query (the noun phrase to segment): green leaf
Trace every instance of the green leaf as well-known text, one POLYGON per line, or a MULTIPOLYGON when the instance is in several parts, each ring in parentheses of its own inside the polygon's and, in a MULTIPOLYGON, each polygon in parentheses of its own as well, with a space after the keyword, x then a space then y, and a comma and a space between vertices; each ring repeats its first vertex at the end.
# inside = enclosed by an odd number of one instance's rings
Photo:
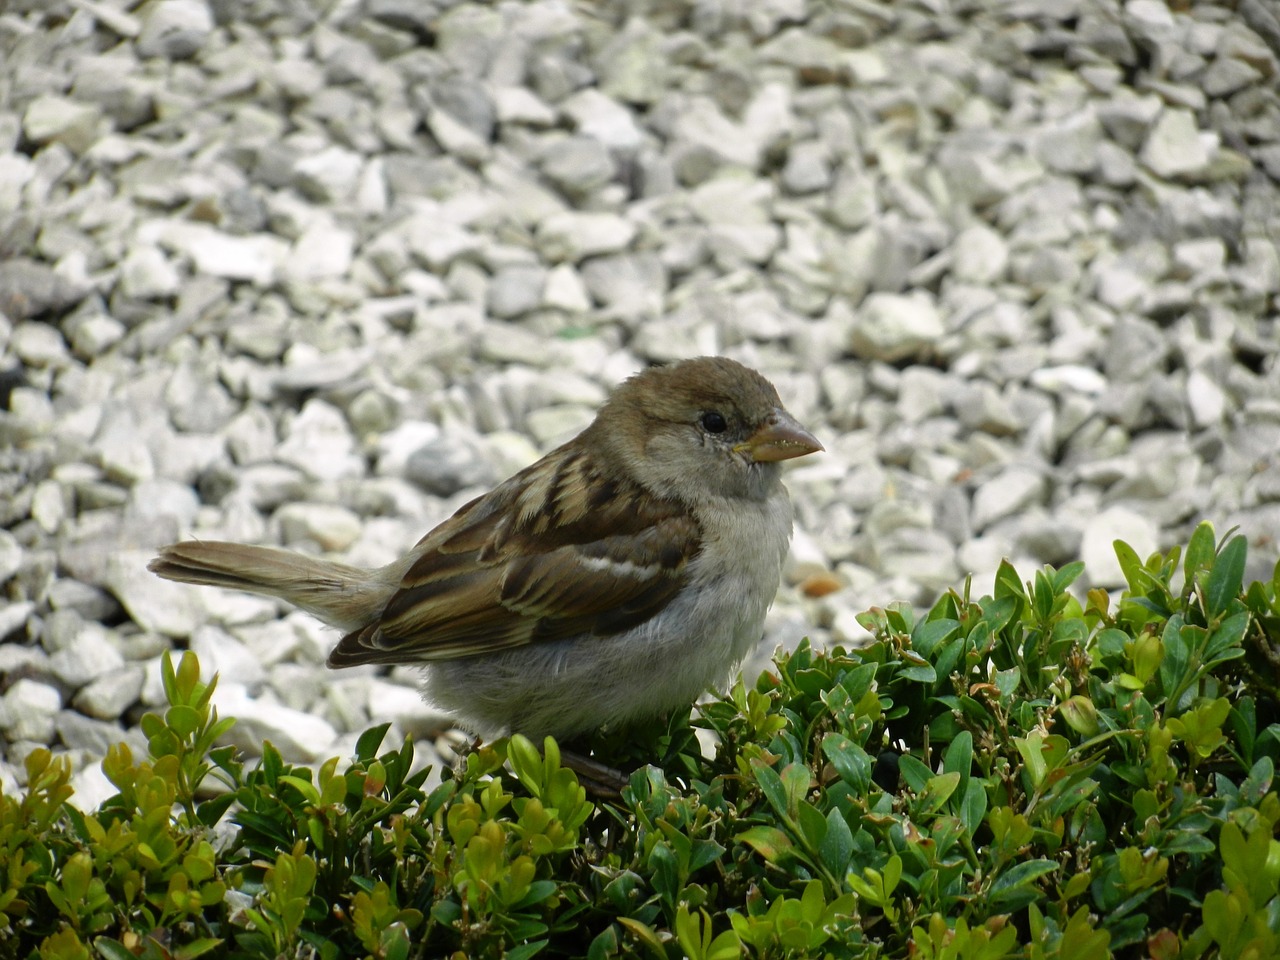
POLYGON ((749 846, 771 863, 777 863, 785 859, 793 853, 794 845, 791 839, 779 828, 762 825, 758 825, 750 828, 736 836, 736 840, 749 846))
POLYGON ((165 719, 170 728, 182 738, 189 738, 198 730, 201 722, 201 714, 196 708, 183 704, 179 704, 169 708, 166 712, 165 719))
POLYGON ((1215 619, 1225 611, 1229 603, 1241 593, 1243 578, 1247 556, 1247 539, 1242 535, 1236 535, 1227 544, 1217 557, 1208 578, 1205 599, 1208 617, 1215 619))
POLYGON ((1024 585, 1016 570, 1008 560, 1004 559, 1000 563, 995 577, 994 592, 995 600, 1010 597, 1022 599, 1026 597, 1024 585))
POLYGON ((921 809, 927 812, 932 813, 940 809, 957 789, 961 780, 959 772, 950 772, 933 776, 929 779, 921 798, 921 809))
POLYGON ((504 957, 508 960, 527 960, 540 952, 546 947, 549 942, 548 940, 540 940, 510 948, 503 953, 504 957))
POLYGON ((1085 565, 1083 561, 1074 561, 1063 566, 1054 576, 1052 580, 1052 588, 1055 594, 1063 594, 1071 584, 1075 582, 1084 571, 1085 565))
POLYGON ((956 736, 948 747, 943 759, 943 772, 953 772, 959 774, 966 782, 972 770, 973 752, 973 738, 971 732, 967 730, 963 730, 956 736))
POLYGON ((370 728, 362 733, 356 742, 355 755, 357 760, 366 764, 375 759, 377 750, 382 743, 392 723, 388 722, 370 728))
POLYGON ((1130 592, 1136 596, 1143 596, 1145 592, 1143 580, 1143 563, 1131 546, 1118 539, 1113 542, 1113 547, 1130 592))
POLYGON ((795 808, 797 781, 803 777, 803 785, 798 792, 802 796, 809 783, 809 771, 797 764, 788 765, 781 776, 770 766, 762 760, 753 760, 752 765, 757 782, 762 792, 780 818, 790 825, 795 824, 795 808))
POLYGON ((214 938, 197 938, 174 950, 173 955, 174 960, 193 960, 217 948, 224 942, 220 939, 214 938))
POLYGON ((849 825, 838 809, 832 808, 826 817, 827 825, 824 837, 819 847, 819 855, 829 871, 838 877, 842 877, 847 870, 853 849, 853 837, 849 825))
POLYGON ((977 778, 971 778, 965 790, 961 804, 960 817, 970 839, 981 824, 986 814, 987 806, 987 797, 983 781, 977 778))
POLYGON ((997 877, 990 890, 990 902, 994 913, 1002 909, 1014 909, 1019 905, 1039 899, 1042 895, 1034 886, 1037 879, 1056 870, 1059 866, 1054 861, 1046 859, 1036 859, 1017 863, 997 877))
POLYGON ((104 936, 100 936, 94 940, 94 948, 107 960, 137 960, 137 954, 131 951, 118 941, 104 936))
POLYGON ((922 656, 930 658, 939 645, 949 640, 958 633, 960 625, 956 620, 942 618, 923 622, 918 625, 911 642, 912 649, 922 656))
POLYGON ((923 793, 933 775, 932 770, 916 757, 909 755, 904 755, 899 758, 899 772, 907 786, 916 793, 923 793))
POLYGON ((1196 573, 1210 568, 1214 560, 1216 544, 1214 526, 1207 520, 1200 523, 1190 538, 1184 560, 1184 580, 1188 585, 1195 584, 1196 573))
POLYGON ((1043 783, 1049 768, 1044 755, 1044 748, 1045 742, 1043 734, 1033 733, 1025 737, 1014 738, 1014 744, 1022 758, 1033 787, 1038 787, 1043 783))

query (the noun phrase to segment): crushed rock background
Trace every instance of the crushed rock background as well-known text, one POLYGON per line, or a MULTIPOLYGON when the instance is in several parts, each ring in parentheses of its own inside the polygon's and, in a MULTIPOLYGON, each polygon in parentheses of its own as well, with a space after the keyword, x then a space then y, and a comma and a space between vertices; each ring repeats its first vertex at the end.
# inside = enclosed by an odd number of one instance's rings
POLYGON ((1280 17, 1267 0, 907 0, 428 3, 424 0, 7 0, 0 19, 0 784, 21 784, 23 757, 40 744, 71 755, 81 804, 110 794, 96 761, 160 701, 159 655, 189 645, 220 678, 217 703, 250 754, 267 738, 298 762, 349 752, 358 732, 382 719, 430 744, 443 728, 415 694, 413 671, 328 673, 321 664, 333 637, 309 619, 256 597, 165 584, 144 571, 155 547, 187 535, 270 542, 374 565, 390 560, 466 500, 585 426, 611 385, 648 362, 719 352, 761 369, 829 448, 788 473, 799 520, 790 574, 770 617, 767 644, 859 641, 858 611, 897 598, 924 605, 971 573, 981 591, 1006 555, 1023 571, 1083 557, 1094 585, 1118 586, 1114 537, 1145 551, 1181 542, 1201 518, 1250 535, 1252 576, 1269 575, 1280 547, 1280 17))

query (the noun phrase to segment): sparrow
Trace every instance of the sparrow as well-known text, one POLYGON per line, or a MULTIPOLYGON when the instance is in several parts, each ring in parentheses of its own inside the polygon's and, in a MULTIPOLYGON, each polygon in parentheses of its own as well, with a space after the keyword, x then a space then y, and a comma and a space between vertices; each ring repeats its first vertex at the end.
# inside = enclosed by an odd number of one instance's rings
POLYGON ((282 598, 344 633, 327 659, 331 668, 370 664, 411 664, 424 666, 423 696, 461 727, 486 740, 516 732, 565 740, 601 728, 641 722, 687 706, 727 678, 762 637, 764 618, 778 588, 792 530, 792 505, 781 478, 782 462, 824 449, 784 408, 774 387, 761 374, 725 357, 702 357, 644 370, 618 386, 585 431, 462 508, 422 538, 406 555, 379 569, 366 569, 269 547, 210 541, 183 541, 163 548, 148 569, 168 580, 232 588, 282 598))

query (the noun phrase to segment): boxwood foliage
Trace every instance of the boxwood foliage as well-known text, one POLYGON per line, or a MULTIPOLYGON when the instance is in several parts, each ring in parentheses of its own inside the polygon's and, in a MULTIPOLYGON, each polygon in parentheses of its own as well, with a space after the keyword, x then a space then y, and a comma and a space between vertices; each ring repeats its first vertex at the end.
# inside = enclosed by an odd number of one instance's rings
POLYGON ((476 749, 428 791, 409 742, 384 750, 385 725, 366 732, 352 759, 310 769, 287 764, 270 744, 252 768, 219 741, 233 720, 217 716, 192 653, 164 666, 168 710, 143 718, 148 756, 116 746, 102 764, 119 793, 90 814, 71 807, 68 765, 40 749, 26 757, 26 792, 0 799, 0 956, 47 958, 471 957, 834 958, 1259 958, 1280 956, 1280 803, 1272 782, 1280 743, 1280 575, 1244 586, 1246 540, 1201 525, 1185 548, 1141 559, 1123 542, 1115 545, 1128 585, 1121 595, 1070 593, 1082 565, 1036 571, 1028 581, 1004 564, 989 594, 947 593, 923 616, 899 603, 863 614, 873 642, 859 650, 797 648, 755 683, 650 730, 600 735, 590 744, 599 759, 634 770, 619 799, 589 799, 552 740, 538 748, 519 736, 476 749))

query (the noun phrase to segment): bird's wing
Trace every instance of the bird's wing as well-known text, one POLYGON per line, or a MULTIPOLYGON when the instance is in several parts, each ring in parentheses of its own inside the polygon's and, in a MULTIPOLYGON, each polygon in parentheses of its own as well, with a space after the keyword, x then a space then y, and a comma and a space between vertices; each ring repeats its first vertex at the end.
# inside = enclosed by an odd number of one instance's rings
POLYGON ((469 656, 581 634, 608 635, 641 624, 664 608, 685 584, 688 565, 701 548, 701 533, 695 520, 676 503, 654 499, 634 484, 604 480, 582 452, 567 457, 543 460, 467 506, 426 536, 414 550, 418 554, 378 620, 343 637, 330 656, 330 666, 427 661, 469 656))

